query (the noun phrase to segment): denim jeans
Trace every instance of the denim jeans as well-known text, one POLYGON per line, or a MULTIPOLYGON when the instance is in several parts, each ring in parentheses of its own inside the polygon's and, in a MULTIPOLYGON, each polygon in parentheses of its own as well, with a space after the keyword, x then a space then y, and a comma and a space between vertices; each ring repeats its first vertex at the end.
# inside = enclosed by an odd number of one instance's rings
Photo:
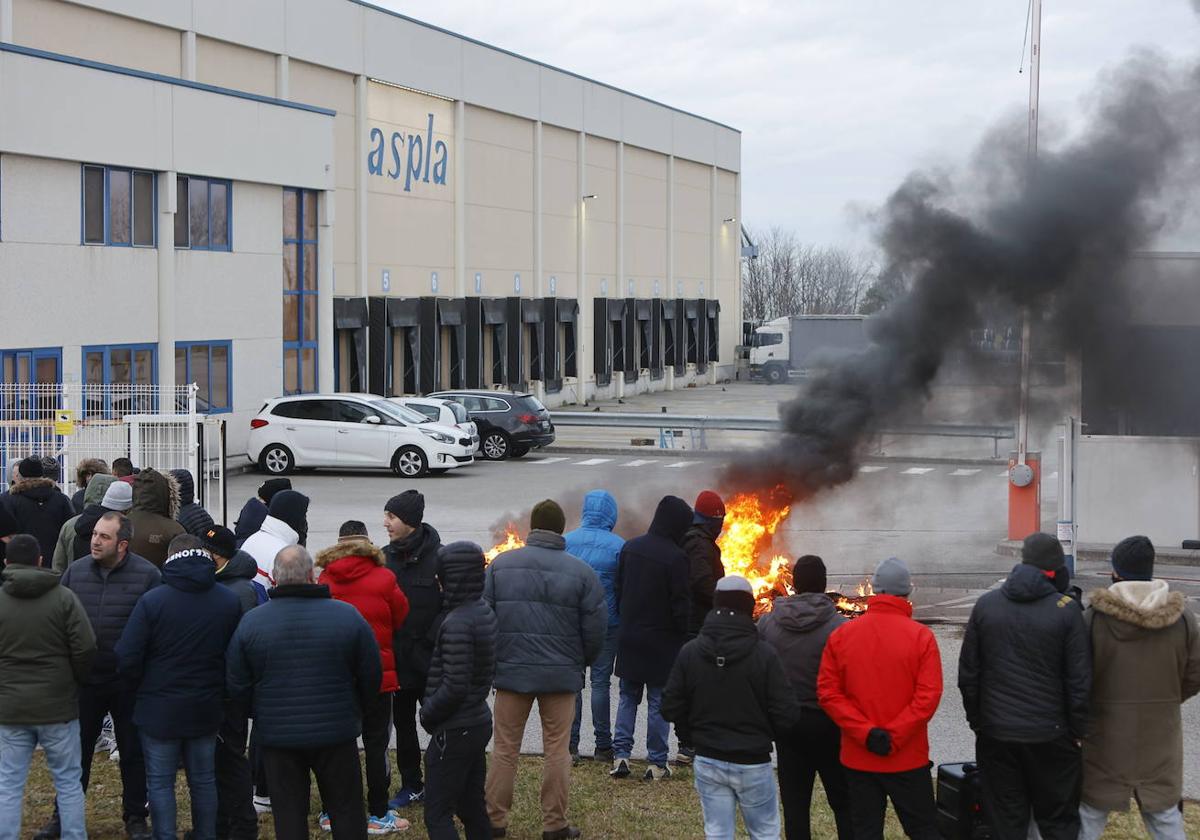
POLYGON ((771 763, 746 765, 720 761, 697 755, 694 761, 694 783, 701 800, 706 840, 733 840, 735 835, 736 809, 740 806, 744 823, 751 840, 779 840, 781 827, 775 774, 771 763))
POLYGON ((177 837, 176 818, 175 779, 181 756, 189 788, 192 817, 193 840, 214 840, 216 831, 217 795, 215 772, 216 735, 184 739, 160 739, 142 732, 141 736, 146 767, 147 787, 154 840, 173 840, 177 837))
MULTIPOLYGON (((1182 813, 1178 807, 1172 807, 1163 811, 1155 812, 1141 811, 1142 820, 1152 840, 1185 840, 1185 827, 1182 813)), ((1080 814, 1082 829, 1079 835, 1079 840, 1096 840, 1103 834, 1109 818, 1109 813, 1091 806, 1086 803, 1080 803, 1080 814)))
POLYGON ((63 723, 27 726, 0 726, 0 840, 16 840, 20 836, 23 796, 32 755, 37 744, 41 743, 57 795, 62 840, 86 840, 85 817, 85 801, 81 780, 81 750, 78 719, 63 723))
POLYGON ((631 755, 638 711, 644 689, 647 699, 647 750, 649 763, 658 766, 666 766, 668 757, 669 724, 663 719, 660 709, 663 686, 648 686, 621 678, 619 690, 619 701, 616 719, 616 731, 613 746, 615 757, 629 759, 631 755))
MULTIPOLYGON (((617 626, 608 629, 603 647, 598 658, 590 667, 590 704, 595 740, 595 751, 608 750, 612 748, 611 704, 611 681, 616 653, 617 637, 617 626)), ((582 719, 583 691, 576 695, 574 720, 570 736, 570 750, 573 755, 578 752, 582 719)))

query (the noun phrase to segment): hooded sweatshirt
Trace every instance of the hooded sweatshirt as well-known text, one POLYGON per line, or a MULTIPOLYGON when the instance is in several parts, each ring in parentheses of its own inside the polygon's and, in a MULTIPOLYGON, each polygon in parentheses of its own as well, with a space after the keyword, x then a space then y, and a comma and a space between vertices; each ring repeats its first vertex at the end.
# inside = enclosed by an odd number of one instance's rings
POLYGON ((186 531, 176 520, 179 508, 179 489, 176 480, 169 474, 146 468, 135 476, 133 482, 133 505, 128 517, 133 527, 133 536, 128 550, 143 557, 161 569, 166 559, 170 540, 186 531))
POLYGON ((265 600, 265 589, 256 580, 259 571, 254 557, 239 549, 216 574, 215 580, 229 589, 238 597, 242 615, 265 600))
POLYGON ((72 562, 87 553, 87 550, 79 551, 79 542, 86 531, 86 542, 90 543, 90 536, 95 524, 107 510, 100 505, 110 484, 117 480, 114 476, 99 474, 92 477, 83 492, 84 509, 82 513, 68 520, 62 526, 52 559, 52 566, 54 570, 61 573, 72 562))
POLYGON ((287 490, 278 493, 272 498, 269 515, 265 518, 259 531, 249 537, 240 549, 255 558, 259 571, 257 581, 269 589, 274 585, 273 575, 274 560, 279 551, 291 545, 303 544, 307 533, 307 514, 309 498, 298 492, 287 490))
POLYGON ((848 620, 839 614, 830 598, 823 593, 806 592, 774 600, 771 611, 758 620, 757 634, 779 654, 788 681, 799 702, 807 709, 819 709, 817 690, 817 679, 823 652, 830 634, 848 620))
POLYGON ((62 493, 50 478, 22 478, 13 484, 9 492, 2 497, 2 502, 17 525, 16 533, 28 533, 37 539, 44 562, 51 562, 54 554, 60 532, 64 523, 76 514, 69 498, 62 493))
POLYGON ((675 723, 681 740, 694 746, 698 755, 720 761, 749 765, 769 763, 773 742, 797 725, 802 710, 787 682, 778 654, 767 644, 759 640, 751 616, 720 607, 710 612, 698 637, 684 645, 673 666, 663 695, 661 709, 664 719, 675 723))
POLYGON ((78 718, 78 687, 85 678, 96 647, 96 639, 86 613, 75 594, 60 585, 59 575, 47 569, 14 564, 0 572, 0 667, 0 726, 32 726, 66 722, 78 718))
POLYGON ((189 470, 183 469, 170 470, 171 476, 175 478, 179 488, 180 504, 176 519, 182 525, 186 532, 198 537, 202 537, 206 531, 214 525, 214 521, 209 513, 195 501, 195 487, 193 477, 189 470))
POLYGON ((626 541, 612 532, 618 517, 618 508, 615 498, 605 490, 593 490, 586 495, 583 503, 580 527, 565 535, 566 551, 590 565, 596 573, 604 590, 608 609, 609 628, 614 629, 618 626, 619 618, 616 601, 616 580, 620 553, 626 541))
POLYGON ((693 637, 698 634, 708 613, 712 609, 714 593, 717 581, 725 574, 717 541, 723 526, 723 519, 716 519, 696 514, 682 542, 682 547, 690 563, 689 582, 691 593, 691 605, 689 619, 689 635, 693 637))

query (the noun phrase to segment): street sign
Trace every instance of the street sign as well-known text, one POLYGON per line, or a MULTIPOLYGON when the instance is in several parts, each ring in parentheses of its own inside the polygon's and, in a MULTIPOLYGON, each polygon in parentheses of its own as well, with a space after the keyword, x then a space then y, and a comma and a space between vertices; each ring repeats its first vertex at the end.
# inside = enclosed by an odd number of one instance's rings
POLYGON ((64 436, 68 436, 74 433, 73 411, 69 410, 59 410, 55 412, 54 429, 55 435, 64 436))

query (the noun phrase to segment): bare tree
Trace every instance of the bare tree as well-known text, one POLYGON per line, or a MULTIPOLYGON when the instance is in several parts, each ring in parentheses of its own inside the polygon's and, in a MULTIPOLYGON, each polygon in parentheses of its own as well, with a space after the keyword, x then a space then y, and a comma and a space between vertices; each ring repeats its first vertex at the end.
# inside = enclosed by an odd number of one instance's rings
POLYGON ((872 256, 864 252, 851 252, 841 248, 801 245, 793 233, 775 227, 750 234, 758 246, 758 258, 745 263, 743 282, 744 311, 748 319, 758 321, 796 314, 853 314, 860 310, 867 289, 875 282, 876 266, 872 256))

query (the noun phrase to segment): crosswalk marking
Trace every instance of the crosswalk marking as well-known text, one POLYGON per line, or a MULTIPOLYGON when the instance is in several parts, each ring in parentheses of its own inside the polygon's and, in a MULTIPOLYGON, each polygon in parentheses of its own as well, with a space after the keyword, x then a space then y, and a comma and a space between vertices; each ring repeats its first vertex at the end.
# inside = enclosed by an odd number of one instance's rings
POLYGON ((547 457, 529 461, 530 464, 551 464, 568 460, 566 457, 547 457))
POLYGON ((888 466, 876 465, 864 465, 859 468, 859 472, 868 474, 887 470, 888 466))
POLYGON ((684 468, 689 466, 693 463, 689 461, 680 461, 667 465, 666 469, 667 468, 684 468))
POLYGON ((610 462, 613 459, 607 458, 594 458, 577 462, 577 465, 584 466, 591 466, 598 465, 610 462))
POLYGON ((633 460, 623 464, 620 466, 631 467, 637 467, 642 466, 653 463, 653 460, 637 459, 638 460, 633 460))
POLYGON ((1009 474, 1007 470, 996 475, 999 477, 1008 478, 1009 474))
POLYGON ((952 476, 958 477, 963 476, 969 476, 977 474, 982 471, 979 469, 956 469, 949 474, 952 476))
POLYGON ((931 467, 912 467, 902 471, 902 475, 924 475, 935 470, 931 467))

